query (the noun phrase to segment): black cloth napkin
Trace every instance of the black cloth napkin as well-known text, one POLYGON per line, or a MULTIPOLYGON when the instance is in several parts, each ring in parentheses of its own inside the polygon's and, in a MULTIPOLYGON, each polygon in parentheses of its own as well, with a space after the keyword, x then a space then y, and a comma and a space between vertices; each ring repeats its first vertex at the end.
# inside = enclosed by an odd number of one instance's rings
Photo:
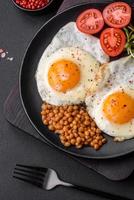
MULTIPOLYGON (((99 173, 111 180, 117 181, 125 179, 133 172, 134 168, 134 154, 129 154, 129 155, 118 158, 113 159, 101 160, 89 159, 83 158, 79 158, 74 156, 68 155, 69 156, 73 158, 78 162, 84 165, 89 168, 94 170, 99 173)), ((42 141, 46 143, 47 143, 44 139, 40 137, 36 130, 33 128, 28 119, 23 109, 20 98, 18 85, 17 83, 11 91, 4 105, 4 113, 6 117, 6 118, 11 124, 20 129, 42 141)), ((58 12, 60 12, 69 7, 80 3, 93 2, 102 2, 101 0, 64 0, 61 6, 60 7, 58 12)), ((107 2, 112 2, 112 0, 106 0, 102 3, 107 2)))

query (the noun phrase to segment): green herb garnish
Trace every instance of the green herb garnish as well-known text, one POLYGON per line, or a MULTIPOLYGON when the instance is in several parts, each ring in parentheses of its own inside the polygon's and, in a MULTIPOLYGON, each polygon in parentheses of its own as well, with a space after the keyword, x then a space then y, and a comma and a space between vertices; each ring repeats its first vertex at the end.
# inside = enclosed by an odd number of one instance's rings
POLYGON ((134 26, 130 25, 126 28, 124 28, 125 33, 126 35, 127 41, 125 47, 129 56, 130 54, 134 59, 134 26))

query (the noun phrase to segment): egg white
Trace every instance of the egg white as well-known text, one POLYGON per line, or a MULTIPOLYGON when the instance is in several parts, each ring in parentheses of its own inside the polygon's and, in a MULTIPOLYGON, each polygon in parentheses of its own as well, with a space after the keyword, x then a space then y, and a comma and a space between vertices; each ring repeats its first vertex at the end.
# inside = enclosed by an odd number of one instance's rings
POLYGON ((91 35, 88 35, 79 31, 77 27, 75 22, 69 22, 58 31, 51 42, 45 50, 44 55, 45 53, 46 57, 51 55, 61 48, 68 47, 77 47, 88 52, 89 53, 101 63, 107 63, 109 60, 110 59, 108 55, 103 51, 101 47, 99 38, 96 37, 91 35))
POLYGON ((47 101, 46 102, 54 105, 77 104, 84 102, 86 94, 91 90, 93 81, 95 81, 95 77, 98 71, 99 71, 100 65, 89 53, 78 48, 72 47, 70 47, 66 48, 62 48, 57 51, 47 58, 45 53, 43 55, 39 63, 37 71, 36 76, 37 85, 39 93, 43 101, 47 101), (69 60, 73 62, 79 67, 80 73, 80 80, 78 84, 73 88, 69 90, 66 91, 66 93, 59 92, 55 90, 49 85, 48 76, 48 72, 52 64, 63 59, 69 60))
POLYGON ((86 102, 87 108, 89 114, 95 121, 97 125, 102 131, 111 136, 115 137, 116 140, 121 141, 125 139, 129 139, 134 137, 134 119, 133 119, 127 123, 123 124, 117 124, 110 121, 104 116, 103 109, 103 104, 105 100, 110 94, 114 93, 123 89, 124 92, 133 98, 134 98, 134 60, 130 57, 125 57, 107 64, 107 71, 109 75, 106 80, 104 85, 96 92, 92 95, 88 95, 86 98, 86 102))

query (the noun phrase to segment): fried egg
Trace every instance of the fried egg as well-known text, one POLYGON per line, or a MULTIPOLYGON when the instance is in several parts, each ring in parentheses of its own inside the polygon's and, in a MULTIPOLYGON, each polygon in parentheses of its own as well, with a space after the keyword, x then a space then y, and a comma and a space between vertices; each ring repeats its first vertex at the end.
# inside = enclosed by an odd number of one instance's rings
POLYGON ((99 62, 95 60, 95 58, 85 51, 75 47, 65 47, 67 48, 62 48, 58 50, 50 56, 46 58, 46 54, 42 56, 42 57, 39 63, 37 71, 36 76, 37 85, 39 93, 43 101, 55 105, 75 104, 79 104, 85 101, 85 97, 88 92, 92 90, 94 89, 94 85, 92 89, 92 87, 93 79, 95 83, 96 81, 96 86, 97 88, 97 83, 99 79, 96 79, 96 75, 99 70, 100 66, 99 62))
POLYGON ((96 37, 91 35, 88 35, 79 31, 77 27, 75 22, 69 22, 69 23, 62 27, 57 33, 54 37, 53 39, 46 49, 43 56, 50 56, 54 53, 61 48, 68 47, 77 47, 88 52, 89 53, 101 63, 107 63, 109 60, 109 56, 103 51, 101 47, 99 38, 96 37))
POLYGON ((107 72, 107 77, 104 84, 99 87, 97 91, 93 94, 86 97, 86 101, 87 109, 89 114, 95 121, 97 125, 102 131, 111 136, 115 137, 115 140, 120 141, 127 139, 133 138, 134 136, 134 59, 130 57, 125 57, 107 64, 105 69, 107 72))

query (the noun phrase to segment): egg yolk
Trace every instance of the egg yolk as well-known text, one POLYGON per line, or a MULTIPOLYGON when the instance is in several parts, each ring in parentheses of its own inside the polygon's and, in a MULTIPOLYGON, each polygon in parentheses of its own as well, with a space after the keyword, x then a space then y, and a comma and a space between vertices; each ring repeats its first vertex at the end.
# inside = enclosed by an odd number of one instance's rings
POLYGON ((50 68, 48 72, 48 81, 50 85, 54 90, 65 93, 66 91, 71 89, 73 88, 79 83, 80 79, 80 72, 79 68, 76 64, 71 61, 67 60, 60 60, 56 62, 50 67, 50 68))
POLYGON ((127 94, 123 92, 117 92, 108 96, 104 102, 103 107, 103 111, 105 115, 106 118, 110 121, 118 124, 122 124, 126 123, 130 121, 134 118, 134 99, 130 96, 127 94))

